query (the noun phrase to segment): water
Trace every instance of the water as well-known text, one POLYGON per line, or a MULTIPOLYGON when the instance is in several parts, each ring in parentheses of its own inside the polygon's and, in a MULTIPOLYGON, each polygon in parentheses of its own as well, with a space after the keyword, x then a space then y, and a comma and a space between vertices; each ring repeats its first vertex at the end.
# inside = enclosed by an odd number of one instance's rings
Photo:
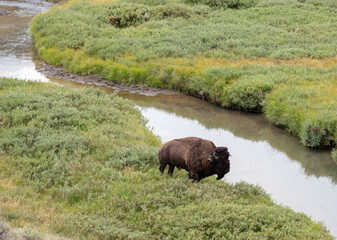
POLYGON ((211 140, 218 146, 227 146, 232 156, 230 173, 225 176, 225 181, 234 183, 244 181, 262 186, 272 197, 277 203, 285 205, 298 212, 303 212, 312 217, 314 220, 324 222, 335 237, 337 233, 336 225, 337 221, 337 166, 332 159, 329 151, 319 151, 303 147, 299 140, 267 122, 262 115, 250 114, 233 111, 225 110, 198 99, 182 95, 176 96, 164 96, 146 97, 122 92, 120 95, 133 100, 142 110, 143 115, 148 119, 148 126, 153 128, 155 133, 159 135, 164 142, 172 139, 188 136, 196 136, 211 140))
POLYGON ((34 15, 47 10, 52 7, 52 4, 39 0, 17 0, 13 1, 0 1, 0 9, 5 10, 12 15, 0 16, 0 77, 11 77, 21 79, 44 81, 50 81, 44 76, 36 71, 34 62, 32 60, 32 50, 31 52, 32 41, 30 35, 28 26, 31 19, 34 15))
MULTIPOLYGON (((223 109, 198 99, 182 95, 168 95, 146 96, 124 92, 119 92, 120 96, 133 100, 148 120, 148 125, 165 142, 172 139, 189 136, 197 136, 211 140, 218 146, 227 146, 232 155, 231 162, 231 171, 225 176, 224 181, 233 183, 243 181, 262 186, 272 197, 278 203, 287 206, 298 212, 303 212, 312 217, 313 220, 324 222, 333 235, 337 237, 337 165, 333 162, 329 151, 319 151, 303 147, 297 138, 291 136, 284 131, 268 123, 262 115, 243 113, 223 109)), ((14 13, 9 16, 0 16, 0 76, 9 76, 23 79, 45 81, 50 81, 47 77, 36 71, 31 48, 32 42, 29 35, 28 24, 33 15, 48 9, 53 5, 39 0, 23 1, 0 1, 0 7, 14 13)), ((51 81, 76 87, 84 86, 80 84, 67 82, 61 79, 51 79, 51 81)), ((110 92, 108 88, 102 88, 110 92)))

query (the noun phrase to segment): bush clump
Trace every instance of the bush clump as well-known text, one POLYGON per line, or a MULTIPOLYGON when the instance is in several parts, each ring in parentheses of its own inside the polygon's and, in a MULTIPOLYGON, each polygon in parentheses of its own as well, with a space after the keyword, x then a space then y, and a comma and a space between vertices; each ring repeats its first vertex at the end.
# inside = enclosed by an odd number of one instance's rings
POLYGON ((274 84, 271 82, 259 79, 255 80, 248 79, 244 79, 240 81, 237 81, 230 87, 226 89, 226 101, 227 107, 238 109, 246 111, 261 112, 264 105, 265 96, 273 90, 274 84))
POLYGON ((153 6, 164 5, 169 3, 169 0, 125 0, 128 2, 133 3, 146 5, 153 6))
POLYGON ((143 5, 133 4, 121 3, 116 5, 111 9, 109 19, 110 23, 115 26, 120 28, 132 26, 136 26, 149 20, 150 18, 150 13, 148 9, 143 5))
POLYGON ((182 18, 186 19, 190 18, 194 15, 195 15, 194 11, 186 6, 187 5, 177 4, 170 4, 168 5, 160 5, 155 7, 151 9, 151 15, 154 19, 158 19, 175 18, 182 18))
POLYGON ((200 4, 207 5, 211 7, 226 9, 240 9, 249 8, 254 6, 260 1, 258 0, 184 0, 185 3, 200 4))
POLYGON ((318 117, 311 119, 307 119, 303 124, 302 130, 300 134, 302 141, 305 146, 317 148, 322 147, 330 147, 336 144, 334 135, 337 130, 337 121, 336 114, 330 113, 326 113, 331 115, 329 116, 325 115, 321 115, 318 117))

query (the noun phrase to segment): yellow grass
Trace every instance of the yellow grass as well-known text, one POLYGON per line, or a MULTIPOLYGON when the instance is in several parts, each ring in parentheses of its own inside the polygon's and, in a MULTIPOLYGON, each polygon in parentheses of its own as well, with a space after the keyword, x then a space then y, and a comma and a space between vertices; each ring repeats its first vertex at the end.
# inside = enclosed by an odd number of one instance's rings
POLYGON ((196 70, 201 70, 206 69, 212 67, 241 67, 246 65, 251 66, 251 65, 266 66, 272 66, 285 65, 302 67, 306 66, 310 67, 323 68, 327 68, 337 66, 337 57, 328 58, 322 59, 300 58, 296 59, 286 60, 267 58, 247 59, 232 60, 226 59, 218 59, 201 57, 197 57, 192 59, 180 58, 169 58, 151 59, 144 64, 149 63, 153 65, 157 65, 177 67, 190 67, 196 70))
POLYGON ((12 180, 11 180, 0 178, 0 187, 1 191, 7 191, 15 189, 17 189, 17 187, 12 180))
POLYGON ((51 9, 53 10, 65 8, 68 8, 73 5, 79 2, 83 2, 98 3, 107 3, 116 2, 120 0, 68 0, 66 3, 58 5, 51 9))
POLYGON ((311 106, 333 106, 336 104, 337 100, 337 76, 336 78, 331 80, 332 81, 323 81, 319 83, 315 82, 308 83, 306 80, 306 84, 302 88, 306 90, 311 90, 316 92, 315 96, 310 97, 310 98, 306 100, 309 102, 311 106))
POLYGON ((14 197, 18 195, 17 192, 20 192, 20 195, 32 195, 37 194, 26 188, 23 189, 19 187, 11 180, 3 178, 0 178, 0 215, 4 216, 8 213, 14 213, 16 217, 12 223, 16 227, 28 227, 36 230, 42 232, 47 232, 51 222, 53 226, 62 224, 62 217, 56 205, 50 206, 50 205, 47 199, 37 201, 33 202, 27 202, 25 197, 14 197))

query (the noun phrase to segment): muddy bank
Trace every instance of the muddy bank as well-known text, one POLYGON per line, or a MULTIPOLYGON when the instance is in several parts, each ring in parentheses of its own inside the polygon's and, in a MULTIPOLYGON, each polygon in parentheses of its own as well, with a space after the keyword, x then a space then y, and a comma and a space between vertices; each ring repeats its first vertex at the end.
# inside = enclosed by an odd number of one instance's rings
POLYGON ((45 1, 54 3, 58 4, 67 2, 69 0, 45 0, 45 1))
POLYGON ((88 75, 86 76, 74 74, 67 72, 60 67, 56 67, 49 65, 45 63, 41 63, 40 65, 36 67, 37 71, 46 76, 56 78, 61 78, 65 80, 70 81, 91 85, 106 87, 113 89, 117 92, 122 91, 127 91, 131 93, 135 93, 144 95, 149 96, 155 96, 159 94, 171 95, 174 94, 179 94, 179 93, 169 90, 150 87, 141 86, 137 85, 130 85, 118 84, 110 82, 106 80, 101 79, 98 75, 88 75))
POLYGON ((0 16, 4 16, 11 15, 11 12, 7 11, 6 9, 0 8, 0 16))

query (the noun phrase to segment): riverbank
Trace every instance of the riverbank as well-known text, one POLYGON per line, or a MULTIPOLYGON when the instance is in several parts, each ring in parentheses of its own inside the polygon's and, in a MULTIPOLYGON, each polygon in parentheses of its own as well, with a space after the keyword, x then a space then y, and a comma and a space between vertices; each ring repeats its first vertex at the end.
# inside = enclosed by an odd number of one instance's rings
MULTIPOLYGON (((334 27, 326 24, 336 22, 336 6, 332 0, 316 6, 313 2, 281 1, 273 3, 266 1, 251 1, 252 5, 240 6, 238 10, 228 7, 224 10, 204 5, 191 5, 188 0, 173 4, 168 1, 153 1, 149 3, 138 0, 128 1, 124 0, 117 3, 90 1, 94 3, 75 1, 69 1, 66 5, 56 7, 46 14, 42 14, 33 20, 31 30, 40 57, 49 64, 61 66, 70 72, 85 75, 94 74, 105 80, 125 84, 134 84, 175 90, 204 99, 227 108, 264 113, 270 121, 299 137, 305 146, 317 148, 331 148, 336 145, 337 133, 337 80, 337 50, 334 38, 334 27), (132 16, 132 12, 137 11, 138 15, 132 16)), ((337 150, 332 150, 332 155, 337 160, 337 150)))
POLYGON ((149 239, 180 239, 195 238, 212 239, 222 237, 229 239, 266 238, 291 239, 332 239, 325 228, 304 215, 273 203, 270 198, 261 188, 244 183, 229 184, 210 177, 197 184, 187 181, 186 172, 178 171, 171 178, 166 174, 160 175, 157 164, 157 151, 160 144, 157 138, 146 128, 139 111, 128 101, 114 95, 91 89, 74 90, 50 84, 20 81, 1 78, 0 83, 1 112, 0 155, 0 215, 14 227, 27 227, 39 232, 71 238, 110 239, 120 238, 149 239))
POLYGON ((136 85, 130 84, 120 84, 105 80, 101 78, 97 75, 80 75, 67 72, 64 68, 54 66, 43 63, 39 63, 35 70, 46 76, 59 79, 63 79, 67 81, 71 81, 80 83, 88 85, 93 85, 95 86, 111 88, 117 92, 122 91, 126 91, 135 94, 141 94, 147 96, 155 96, 159 94, 171 95, 174 94, 178 94, 180 93, 166 89, 150 87, 136 85))

